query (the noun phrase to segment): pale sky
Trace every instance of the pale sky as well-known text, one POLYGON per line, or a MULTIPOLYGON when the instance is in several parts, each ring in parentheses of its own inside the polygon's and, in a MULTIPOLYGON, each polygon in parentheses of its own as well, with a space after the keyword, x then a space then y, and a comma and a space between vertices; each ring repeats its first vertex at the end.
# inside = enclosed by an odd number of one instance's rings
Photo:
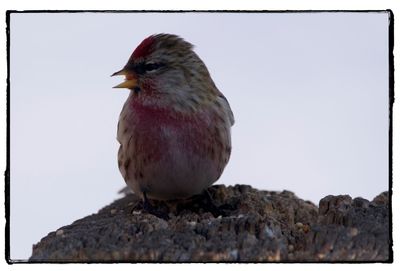
POLYGON ((117 166, 117 153, 116 128, 120 111, 128 94, 128 90, 112 89, 122 79, 109 77, 113 73, 123 67, 134 48, 147 36, 160 32, 177 34, 195 45, 195 50, 207 66, 216 85, 229 101, 236 119, 232 132, 233 146, 231 160, 217 184, 248 184, 263 190, 291 190, 299 197, 317 203, 325 195, 349 194, 353 197, 361 196, 369 200, 388 189, 388 13, 139 13, 11 14, 10 94, 11 140, 10 150, 11 162, 11 259, 27 259, 31 254, 33 245, 50 232, 96 211, 118 198, 117 191, 125 185, 117 166))

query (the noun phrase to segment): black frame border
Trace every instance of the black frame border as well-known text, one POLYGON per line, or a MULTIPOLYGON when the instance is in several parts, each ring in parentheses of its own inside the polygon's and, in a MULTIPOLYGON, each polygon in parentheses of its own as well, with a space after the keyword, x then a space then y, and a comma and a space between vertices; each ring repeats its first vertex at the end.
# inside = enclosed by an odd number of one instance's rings
MULTIPOLYGON (((12 13, 118 13, 211 13, 335 13, 339 12, 344 13, 378 13, 383 12, 388 13, 389 17, 388 32, 389 46, 388 50, 389 68, 388 66, 389 74, 389 191, 389 225, 390 229, 389 244, 389 258, 385 261, 352 261, 330 262, 321 261, 289 262, 281 262, 284 263, 393 263, 393 232, 392 207, 393 165, 393 105, 395 100, 394 87, 394 56, 393 52, 394 46, 394 15, 392 10, 388 9, 384 10, 6 10, 6 27, 7 75, 6 105, 7 113, 6 121, 7 125, 6 132, 7 137, 6 141, 7 147, 5 179, 5 216, 6 220, 5 229, 5 260, 10 265, 18 263, 39 263, 37 262, 29 262, 29 260, 12 260, 10 257, 10 30, 10 18, 12 13)), ((103 262, 100 261, 96 262, 86 262, 90 263, 143 263, 142 262, 116 261, 109 261, 103 262)), ((81 262, 43 261, 42 263, 85 263, 81 262)), ((224 263, 238 263, 236 262, 221 262, 224 263)), ((153 262, 144 262, 145 263, 155 263, 153 262)))

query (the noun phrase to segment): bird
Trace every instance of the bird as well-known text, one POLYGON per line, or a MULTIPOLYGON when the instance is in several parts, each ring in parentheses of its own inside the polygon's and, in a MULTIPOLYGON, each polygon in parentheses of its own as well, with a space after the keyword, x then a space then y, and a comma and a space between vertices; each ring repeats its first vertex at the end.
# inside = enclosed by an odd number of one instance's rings
POLYGON ((125 75, 125 80, 113 88, 125 88, 130 90, 129 96, 123 106, 119 118, 117 129, 117 139, 120 145, 118 152, 118 167, 127 185, 135 194, 140 196, 147 207, 149 199, 163 201, 184 199, 200 194, 219 179, 230 158, 232 146, 231 141, 231 128, 235 122, 233 113, 226 97, 220 92, 212 79, 206 66, 194 50, 194 46, 177 35, 162 33, 148 36, 136 47, 123 68, 110 76, 125 75))

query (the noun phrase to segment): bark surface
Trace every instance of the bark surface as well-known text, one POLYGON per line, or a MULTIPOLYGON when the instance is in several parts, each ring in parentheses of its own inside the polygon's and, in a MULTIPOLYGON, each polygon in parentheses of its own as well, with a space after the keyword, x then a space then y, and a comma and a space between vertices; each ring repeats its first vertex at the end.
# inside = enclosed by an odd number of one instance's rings
POLYGON ((169 219, 164 219, 142 211, 141 201, 135 194, 129 194, 105 207, 97 213, 81 219, 50 233, 34 246, 30 261, 59 262, 220 262, 258 262, 281 261, 287 262, 322 261, 326 262, 337 261, 377 261, 381 262, 390 261, 391 245, 389 221, 389 201, 387 192, 383 192, 371 201, 360 198, 352 198, 346 195, 336 196, 327 196, 320 200, 319 207, 310 202, 300 199, 290 191, 277 192, 261 191, 246 185, 237 185, 233 186, 215 185, 208 189, 216 208, 209 207, 211 201, 205 194, 189 200, 176 202, 151 202, 158 212, 168 215, 169 219))

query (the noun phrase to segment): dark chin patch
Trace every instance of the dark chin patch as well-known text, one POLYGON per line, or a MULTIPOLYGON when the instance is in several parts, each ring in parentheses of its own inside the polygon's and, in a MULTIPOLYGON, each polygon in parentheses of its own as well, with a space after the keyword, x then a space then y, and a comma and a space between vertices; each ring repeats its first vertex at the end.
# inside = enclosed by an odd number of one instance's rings
POLYGON ((136 95, 137 94, 141 91, 141 88, 137 86, 135 87, 133 88, 135 89, 133 89, 136 95))

